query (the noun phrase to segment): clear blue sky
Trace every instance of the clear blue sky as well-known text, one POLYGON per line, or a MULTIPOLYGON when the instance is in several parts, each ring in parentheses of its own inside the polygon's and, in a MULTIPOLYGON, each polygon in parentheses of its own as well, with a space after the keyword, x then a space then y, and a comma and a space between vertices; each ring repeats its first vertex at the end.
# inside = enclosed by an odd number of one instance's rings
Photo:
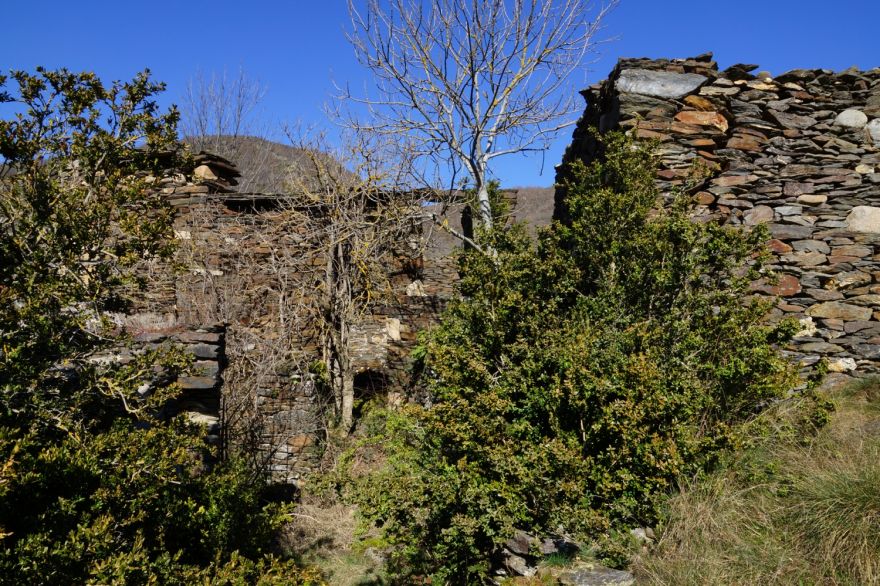
MULTIPOLYGON (((89 0, 3 0, 4 27, 0 40, 0 69, 32 69, 38 65, 95 71, 102 79, 127 79, 146 66, 167 85, 166 103, 179 102, 189 78, 197 71, 236 72, 240 67, 269 88, 264 107, 268 116, 281 121, 322 122, 321 107, 332 90, 332 80, 355 82, 364 79, 343 36, 346 22, 345 0, 238 1, 134 0, 99 1, 89 0)), ((853 65, 866 69, 880 67, 880 0, 623 0, 608 20, 603 37, 612 39, 601 47, 602 55, 585 74, 585 86, 605 78, 619 56, 686 57, 713 50, 722 68, 738 62, 752 62, 775 74, 797 67, 841 70, 853 65)), ((515 157, 500 161, 495 171, 505 185, 550 185, 553 180, 553 169, 571 135, 566 133, 548 154, 542 176, 540 158, 515 157)))

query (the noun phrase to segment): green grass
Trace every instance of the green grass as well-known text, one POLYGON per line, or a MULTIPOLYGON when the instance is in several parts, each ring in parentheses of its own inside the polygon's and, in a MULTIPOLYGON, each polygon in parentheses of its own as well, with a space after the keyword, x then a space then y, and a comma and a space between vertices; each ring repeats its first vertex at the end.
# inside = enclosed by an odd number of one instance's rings
POLYGON ((833 397, 836 407, 827 426, 812 433, 802 425, 802 405, 792 401, 773 410, 754 424, 755 435, 750 447, 721 470, 690 485, 670 501, 669 520, 654 551, 637 559, 633 568, 641 584, 832 584, 849 585, 880 584, 880 380, 873 378, 858 382, 833 397))

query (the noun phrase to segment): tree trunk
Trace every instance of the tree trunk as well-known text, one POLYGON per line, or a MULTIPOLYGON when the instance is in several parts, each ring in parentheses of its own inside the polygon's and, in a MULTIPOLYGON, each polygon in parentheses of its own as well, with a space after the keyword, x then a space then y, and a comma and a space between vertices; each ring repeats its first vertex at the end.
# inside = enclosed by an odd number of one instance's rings
POLYGON ((477 198, 477 212, 481 225, 486 229, 491 229, 493 225, 493 220, 491 207, 488 190, 487 186, 485 182, 481 182, 478 187, 477 198))
POLYGON ((327 264, 325 281, 329 297, 325 319, 329 329, 326 335, 324 360, 327 366, 330 384, 333 394, 339 430, 345 435, 349 434, 353 422, 354 378, 351 365, 350 348, 350 316, 352 300, 351 267, 349 246, 348 242, 340 241, 331 249, 327 264))
POLYGON ((342 373, 341 388, 341 406, 340 427, 344 434, 350 434, 353 422, 354 386, 354 378, 349 368, 348 371, 342 373))

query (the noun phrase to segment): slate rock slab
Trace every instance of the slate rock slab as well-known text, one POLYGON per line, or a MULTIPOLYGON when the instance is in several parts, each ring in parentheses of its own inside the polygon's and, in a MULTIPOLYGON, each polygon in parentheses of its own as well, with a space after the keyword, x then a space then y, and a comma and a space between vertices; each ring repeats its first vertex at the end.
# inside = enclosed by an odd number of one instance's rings
POLYGON ((631 573, 599 566, 594 566, 570 570, 562 573, 558 579, 559 583, 566 586, 630 586, 636 583, 634 577, 631 573))
POLYGON ((699 74, 666 72, 641 69, 628 69, 621 72, 616 82, 617 89, 621 92, 638 94, 656 97, 678 99, 695 91, 709 79, 699 74))
POLYGON ((813 317, 837 319, 865 321, 871 319, 872 311, 870 308, 853 305, 841 302, 832 301, 813 305, 806 312, 807 315, 813 317))

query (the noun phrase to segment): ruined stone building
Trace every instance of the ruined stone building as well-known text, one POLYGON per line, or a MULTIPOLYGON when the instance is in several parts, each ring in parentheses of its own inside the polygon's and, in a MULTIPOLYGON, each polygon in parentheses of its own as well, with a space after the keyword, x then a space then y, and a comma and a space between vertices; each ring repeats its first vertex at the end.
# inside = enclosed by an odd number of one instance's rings
MULTIPOLYGON (((768 224, 779 281, 755 283, 755 291, 781 297, 771 319, 794 315, 804 327, 786 353, 806 367, 825 357, 836 374, 877 372, 880 360, 880 70, 854 71, 797 70, 781 74, 755 73, 756 65, 736 65, 721 72, 709 54, 690 59, 670 60, 622 59, 607 80, 582 92, 588 104, 564 160, 590 160, 599 155, 590 127, 603 132, 618 128, 657 142, 660 165, 656 180, 665 195, 683 186, 695 168, 703 172, 701 183, 688 189, 696 205, 694 219, 746 226, 768 224)), ((321 452, 320 396, 302 368, 318 351, 313 326, 284 309, 309 302, 324 259, 300 253, 298 228, 284 222, 280 196, 235 192, 237 168, 221 158, 201 154, 193 167, 156 185, 178 212, 175 227, 180 245, 175 267, 151 267, 149 293, 141 303, 140 335, 145 339, 182 335, 206 368, 202 376, 183 381, 186 392, 218 397, 232 386, 246 395, 226 399, 227 418, 243 412, 257 422, 254 440, 275 480, 295 482, 318 464, 321 452), (235 344, 233 364, 224 357, 230 344, 235 344), (235 387, 247 369, 248 388, 235 387)), ((441 231, 433 231, 414 264, 388 266, 391 291, 358 328, 353 341, 358 390, 406 379, 408 354, 418 331, 434 322, 453 291, 458 272, 452 254, 457 242, 441 231)), ((538 226, 565 217, 564 192, 548 190, 520 190, 514 215, 538 226)), ((210 413, 220 402, 202 399, 202 410, 210 413)))
MULTIPOLYGON (((748 226, 768 224, 778 283, 755 283, 755 289, 781 298, 771 319, 789 315, 800 320, 804 327, 787 352, 804 366, 826 357, 833 372, 876 372, 880 363, 880 149, 880 68, 867 71, 796 70, 776 75, 756 71, 759 66, 739 64, 720 72, 710 53, 696 58, 674 60, 622 59, 607 80, 584 91, 587 107, 564 158, 590 160, 596 155, 596 143, 589 133, 590 126, 606 131, 616 127, 659 143, 658 183, 665 195, 684 184, 695 165, 705 173, 705 179, 692 190, 696 220, 748 226)), ((565 219, 564 193, 556 193, 556 217, 565 219)))

